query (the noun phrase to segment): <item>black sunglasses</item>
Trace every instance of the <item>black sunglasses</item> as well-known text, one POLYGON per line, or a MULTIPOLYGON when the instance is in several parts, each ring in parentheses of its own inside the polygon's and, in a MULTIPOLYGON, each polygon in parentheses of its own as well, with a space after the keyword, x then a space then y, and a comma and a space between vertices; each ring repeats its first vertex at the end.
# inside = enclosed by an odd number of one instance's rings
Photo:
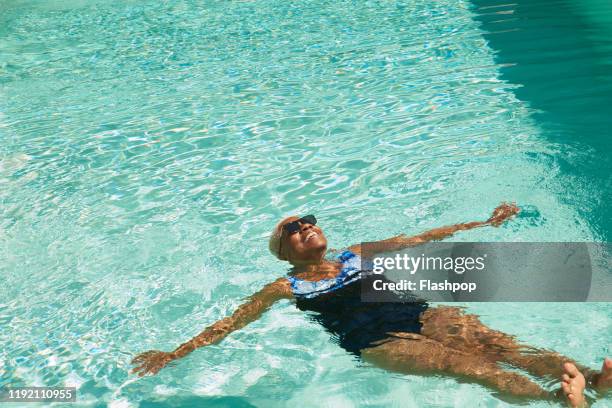
POLYGON ((294 233, 299 231, 300 229, 300 224, 307 224, 316 225, 317 221, 315 216, 313 215, 307 215, 295 221, 283 225, 283 230, 289 234, 294 234, 294 233))

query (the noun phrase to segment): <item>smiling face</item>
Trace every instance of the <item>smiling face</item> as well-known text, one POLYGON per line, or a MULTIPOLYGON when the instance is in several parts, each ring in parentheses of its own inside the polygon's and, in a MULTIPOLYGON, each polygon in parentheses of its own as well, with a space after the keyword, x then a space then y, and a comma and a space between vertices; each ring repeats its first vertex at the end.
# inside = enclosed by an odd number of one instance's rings
MULTIPOLYGON (((293 216, 285 219, 277 225, 274 236, 278 237, 278 242, 277 255, 279 259, 286 260, 295 265, 302 264, 318 263, 323 259, 327 246, 327 240, 323 232, 318 226, 299 221, 299 230, 295 232, 291 233, 283 228, 285 224, 300 220, 300 217, 293 216)), ((269 248, 273 249, 272 240, 269 248)))

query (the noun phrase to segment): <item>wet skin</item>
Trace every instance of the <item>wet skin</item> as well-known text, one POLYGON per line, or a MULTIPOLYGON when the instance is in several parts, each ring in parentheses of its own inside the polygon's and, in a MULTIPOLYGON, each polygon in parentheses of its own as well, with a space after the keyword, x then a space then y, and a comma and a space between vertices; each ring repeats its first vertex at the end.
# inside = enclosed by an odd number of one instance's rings
MULTIPOLYGON (((389 333, 389 337, 361 351, 362 358, 379 367, 402 373, 443 374, 466 378, 511 395, 536 399, 546 399, 561 396, 570 407, 582 407, 586 404, 583 393, 586 384, 603 391, 612 385, 612 360, 607 358, 599 374, 557 353, 520 344, 510 335, 491 329, 480 322, 477 316, 464 313, 461 308, 442 306, 428 309, 419 316, 422 324, 421 334, 405 333, 389 333), (555 393, 549 393, 527 377, 501 368, 500 363, 509 364, 544 379, 561 379, 562 387, 555 393)), ((257 319, 277 300, 294 298, 287 278, 280 278, 253 295, 230 316, 215 323, 172 352, 151 351, 140 354, 132 361, 137 367, 132 371, 139 375, 154 374, 170 362, 184 356, 199 347, 217 343, 230 333, 257 319)), ((320 226, 299 222, 300 229, 292 234, 282 229, 284 225, 300 219, 299 217, 287 217, 277 227, 280 237, 278 258, 293 264, 295 276, 301 279, 315 281, 336 276, 342 267, 340 263, 324 259, 327 248, 327 240, 320 226)), ((499 226, 520 211, 516 205, 503 203, 494 210, 492 215, 488 220, 459 224, 438 228, 413 237, 397 236, 373 244, 373 252, 393 251, 431 241, 444 239, 459 231, 486 226, 499 226)), ((357 254, 362 253, 359 244, 347 248, 357 254)))

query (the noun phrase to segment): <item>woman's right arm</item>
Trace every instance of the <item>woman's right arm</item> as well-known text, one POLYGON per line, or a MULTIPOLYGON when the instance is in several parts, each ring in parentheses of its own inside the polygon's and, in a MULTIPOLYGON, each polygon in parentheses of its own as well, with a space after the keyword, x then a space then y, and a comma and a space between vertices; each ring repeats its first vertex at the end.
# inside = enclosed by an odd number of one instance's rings
POLYGON ((182 344, 172 352, 166 352, 155 350, 144 352, 133 359, 132 364, 137 366, 131 371, 141 376, 148 374, 155 374, 168 363, 179 358, 183 357, 199 347, 218 343, 230 333, 240 329, 257 319, 278 300, 292 298, 291 288, 287 279, 281 278, 267 285, 258 292, 251 296, 247 302, 238 307, 232 316, 220 320, 208 327, 192 339, 182 344))

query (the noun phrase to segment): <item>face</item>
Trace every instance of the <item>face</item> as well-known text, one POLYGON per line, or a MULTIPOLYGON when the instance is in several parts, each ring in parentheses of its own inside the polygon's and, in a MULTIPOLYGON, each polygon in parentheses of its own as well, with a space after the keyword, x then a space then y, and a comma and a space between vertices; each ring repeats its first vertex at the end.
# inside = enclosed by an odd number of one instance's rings
MULTIPOLYGON (((281 254, 290 262, 294 264, 300 263, 319 262, 324 256, 327 246, 327 240, 322 231, 318 226, 307 223, 300 222, 298 231, 291 233, 283 229, 281 237, 281 254)), ((299 217, 290 217, 283 221, 283 226, 294 221, 299 220, 299 217)))

